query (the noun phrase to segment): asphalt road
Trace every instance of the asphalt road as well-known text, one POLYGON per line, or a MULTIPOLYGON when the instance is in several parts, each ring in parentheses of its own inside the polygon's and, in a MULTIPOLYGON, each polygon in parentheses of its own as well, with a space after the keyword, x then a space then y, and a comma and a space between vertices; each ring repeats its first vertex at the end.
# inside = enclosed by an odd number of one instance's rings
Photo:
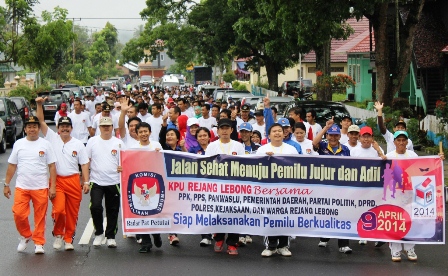
MULTIPOLYGON (((239 249, 239 256, 230 256, 224 253, 214 253, 212 246, 204 248, 199 247, 200 235, 179 235, 180 244, 175 247, 169 245, 166 235, 163 235, 163 246, 145 254, 138 253, 139 246, 134 239, 124 239, 120 228, 116 238, 118 247, 111 250, 104 245, 99 249, 93 248, 91 238, 89 244, 78 244, 82 235, 89 236, 90 232, 85 230, 90 219, 89 206, 89 195, 84 195, 80 211, 74 251, 56 251, 52 249, 53 238, 51 234, 52 224, 50 203, 47 218, 45 255, 34 255, 34 246, 31 241, 25 253, 17 253, 18 235, 15 227, 11 210, 13 200, 2 197, 0 201, 0 234, 2 232, 0 256, 0 275, 151 275, 284 275, 288 274, 307 275, 448 275, 448 245, 417 245, 416 250, 419 260, 415 263, 407 260, 404 255, 401 263, 395 263, 390 260, 390 252, 387 245, 376 249, 371 242, 365 246, 358 245, 357 241, 351 241, 350 245, 354 254, 346 255, 338 252, 336 239, 330 240, 328 248, 318 248, 318 238, 307 238, 299 237, 291 242, 292 257, 273 256, 269 258, 262 258, 260 254, 264 248, 261 237, 254 237, 254 243, 239 249)), ((7 166, 7 162, 11 149, 0 155, 0 179, 4 179, 7 166)))

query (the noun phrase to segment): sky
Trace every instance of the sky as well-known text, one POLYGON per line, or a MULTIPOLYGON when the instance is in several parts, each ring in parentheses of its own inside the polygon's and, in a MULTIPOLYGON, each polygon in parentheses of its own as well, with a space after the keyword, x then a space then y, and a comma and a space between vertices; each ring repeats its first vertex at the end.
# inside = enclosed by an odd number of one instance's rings
MULTIPOLYGON (((53 11, 54 7, 59 6, 68 10, 68 18, 75 18, 75 25, 86 26, 88 30, 93 32, 101 30, 105 25, 108 20, 111 23, 118 29, 120 42, 125 43, 132 38, 135 29, 140 25, 144 25, 146 23, 140 19, 125 20, 115 19, 113 18, 140 18, 139 14, 146 6, 145 0, 130 0, 126 1, 118 0, 39 0, 40 3, 34 7, 35 16, 40 16, 43 10, 53 11), (109 19, 101 19, 97 20, 91 19, 82 19, 85 18, 111 18, 109 19)), ((0 5, 5 6, 5 0, 0 0, 0 5)))

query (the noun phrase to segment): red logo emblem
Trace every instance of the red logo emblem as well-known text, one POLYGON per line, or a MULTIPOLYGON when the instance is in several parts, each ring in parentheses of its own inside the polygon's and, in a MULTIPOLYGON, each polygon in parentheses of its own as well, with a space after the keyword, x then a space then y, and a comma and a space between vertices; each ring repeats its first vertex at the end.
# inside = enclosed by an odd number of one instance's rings
POLYGON ((237 152, 232 152, 232 155, 237 155, 237 152))
POLYGON ((111 154, 114 156, 118 155, 117 154, 117 149, 116 151, 115 149, 111 151, 111 154))
POLYGON ((72 153, 72 157, 77 157, 77 151, 73 151, 72 153))
POLYGON ((44 157, 45 153, 44 151, 39 151, 39 155, 40 157, 44 157))

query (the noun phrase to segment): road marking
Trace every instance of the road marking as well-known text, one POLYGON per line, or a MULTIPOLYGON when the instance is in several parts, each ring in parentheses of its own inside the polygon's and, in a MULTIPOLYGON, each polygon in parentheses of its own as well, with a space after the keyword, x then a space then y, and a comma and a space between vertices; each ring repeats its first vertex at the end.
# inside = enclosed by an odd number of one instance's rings
MULTIPOLYGON (((94 232, 94 227, 92 218, 90 218, 84 230, 79 242, 77 243, 80 245, 88 245, 94 232)), ((103 229, 106 229, 107 222, 107 218, 105 217, 103 221, 103 229)), ((106 239, 104 238, 102 242, 102 244, 105 244, 106 243, 106 239)))

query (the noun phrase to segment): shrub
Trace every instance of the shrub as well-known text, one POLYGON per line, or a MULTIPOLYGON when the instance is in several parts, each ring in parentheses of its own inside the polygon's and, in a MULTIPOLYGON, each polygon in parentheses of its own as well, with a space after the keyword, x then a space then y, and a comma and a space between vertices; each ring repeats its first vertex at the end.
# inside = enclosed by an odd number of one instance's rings
POLYGON ((223 75, 223 80, 227 83, 232 83, 236 78, 236 77, 233 71, 229 71, 224 74, 223 75))
POLYGON ((18 85, 17 87, 9 92, 9 96, 12 97, 24 97, 28 100, 31 101, 31 100, 36 98, 36 92, 27 86, 25 85, 18 85))

